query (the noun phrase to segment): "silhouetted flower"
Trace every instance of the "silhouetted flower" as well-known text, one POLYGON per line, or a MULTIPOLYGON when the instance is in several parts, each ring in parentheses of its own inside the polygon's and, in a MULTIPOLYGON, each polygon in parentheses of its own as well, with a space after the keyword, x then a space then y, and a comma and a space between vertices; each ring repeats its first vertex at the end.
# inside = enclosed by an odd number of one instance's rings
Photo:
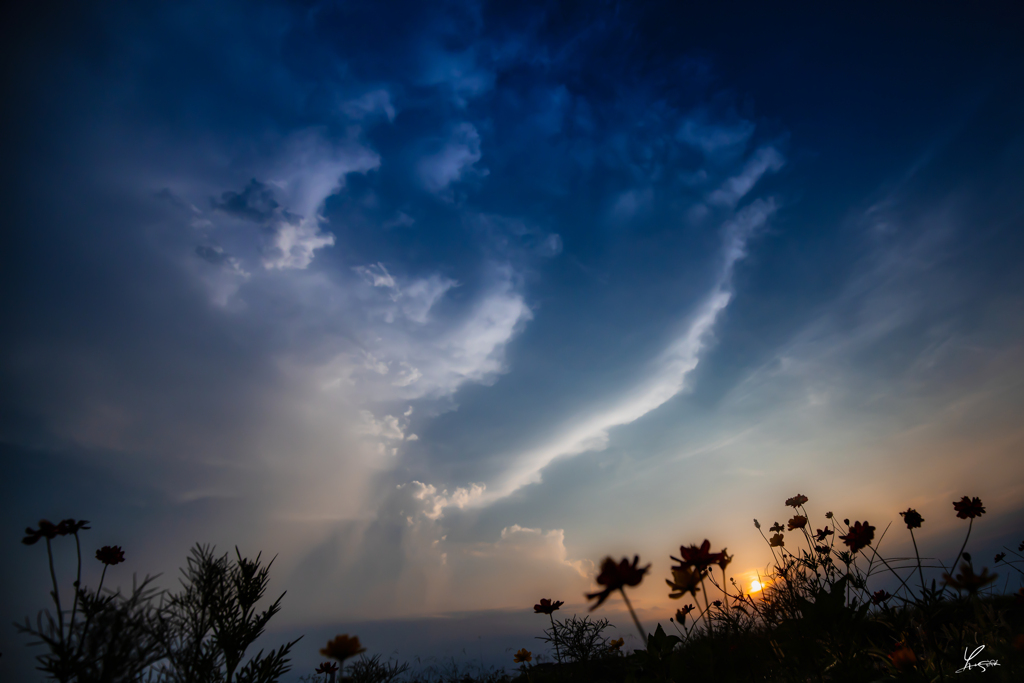
POLYGON ((921 515, 914 508, 908 508, 907 511, 898 513, 903 517, 908 529, 920 528, 923 521, 924 521, 921 515))
POLYGON ((696 598, 696 592, 699 592, 699 588, 703 574, 702 572, 691 567, 685 566, 683 567, 673 568, 672 571, 674 581, 666 580, 666 582, 674 592, 669 594, 669 598, 676 599, 680 598, 687 593, 692 593, 696 598))
POLYGON ((541 599, 540 604, 534 605, 535 613, 541 613, 551 615, 554 611, 559 609, 564 603, 563 601, 557 601, 554 603, 549 599, 541 599))
POLYGON ((866 521, 862 524, 858 520, 850 530, 848 534, 839 536, 850 549, 850 553, 854 553, 871 544, 874 536, 875 527, 870 525, 866 521))
POLYGON ((946 573, 943 574, 943 580, 945 584, 957 590, 965 590, 972 594, 976 593, 979 589, 993 582, 998 578, 997 574, 988 575, 988 568, 983 568, 982 574, 975 574, 972 567, 968 562, 961 565, 961 572, 957 574, 955 578, 946 573))
POLYGON ((786 500, 785 504, 792 507, 796 508, 800 506, 805 504, 809 499, 805 496, 799 494, 795 496, 786 500))
POLYGON ((603 562, 601 572, 597 578, 597 583, 606 586, 605 590, 585 595, 588 599, 598 598, 598 602, 589 609, 592 611, 601 605, 614 590, 618 590, 625 586, 638 586, 644 575, 651 568, 650 564, 643 568, 636 567, 640 558, 636 554, 631 566, 627 558, 623 558, 617 565, 611 557, 606 557, 603 562))
POLYGON ((781 533, 777 533, 771 537, 769 541, 771 547, 784 547, 784 538, 781 533))
POLYGON ((889 657, 893 665, 896 669, 901 670, 914 666, 917 661, 916 656, 912 650, 904 644, 900 643, 895 651, 890 654, 889 657))
POLYGON ((1006 553, 1004 552, 1000 552, 995 556, 994 560, 995 564, 1000 562, 1006 557, 1006 553))
POLYGON ((714 600, 711 604, 717 608, 721 607, 722 603, 722 601, 720 600, 714 600))
POLYGON ((60 535, 74 534, 83 529, 87 530, 91 527, 86 526, 90 522, 86 520, 81 520, 77 521, 71 517, 60 522, 57 527, 57 533, 60 535))
POLYGON ((96 551, 96 559, 109 566, 118 564, 124 561, 124 551, 118 546, 103 546, 102 548, 96 551))
POLYGON ((760 529, 761 527, 757 519, 753 519, 754 523, 756 529, 760 529))
POLYGON ((693 604, 688 604, 683 607, 677 610, 675 614, 676 619, 681 623, 685 622, 686 616, 696 608, 693 604))
POLYGON ((821 554, 826 554, 830 553, 830 547, 826 545, 815 545, 815 551, 821 554))
POLYGON ((514 662, 517 663, 532 662, 532 653, 523 648, 514 655, 514 662))
POLYGON ((830 511, 829 511, 825 513, 825 517, 828 519, 830 519, 833 517, 833 513, 830 511))
POLYGON ((815 540, 819 542, 825 541, 827 536, 831 535, 835 532, 831 529, 827 527, 824 529, 820 529, 816 531, 815 536, 815 540))
POLYGON ((954 509, 957 511, 957 517, 963 519, 979 517, 986 512, 981 500, 977 497, 970 499, 965 495, 959 502, 953 502, 954 509))
POLYGON ((727 555, 727 548, 724 548, 719 554, 720 558, 717 562, 718 566, 725 572, 726 567, 730 564, 734 556, 727 555))
POLYGON ((789 532, 798 529, 803 529, 806 525, 808 520, 805 516, 797 515, 787 522, 789 532))
POLYGON ((699 548, 695 545, 688 546, 680 546, 680 552, 682 559, 670 555, 670 558, 677 561, 683 566, 691 566, 695 567, 699 570, 703 570, 713 564, 719 563, 723 559, 724 553, 710 553, 710 541, 706 539, 699 548))
POLYGON ((42 537, 51 540, 61 533, 60 527, 44 519, 39 521, 39 529, 35 530, 27 527, 25 531, 27 535, 21 542, 26 545, 32 545, 39 541, 42 537))
POLYGON ((618 651, 623 647, 624 643, 624 638, 620 638, 615 640, 610 641, 609 646, 609 651, 618 651))
POLYGON ((324 673, 329 674, 335 674, 338 670, 338 665, 333 662, 323 662, 314 672, 318 674, 324 673))
POLYGON ((775 522, 772 527, 770 527, 769 531, 774 532, 780 532, 784 531, 784 527, 780 524, 777 522, 775 522))
POLYGON ((873 604, 877 605, 882 603, 894 597, 885 590, 880 590, 873 593, 871 600, 873 604))
POLYGON ((321 655, 343 662, 349 658, 366 651, 366 648, 361 646, 359 638, 354 636, 350 638, 347 634, 342 634, 337 636, 332 640, 327 643, 326 647, 320 650, 321 655))

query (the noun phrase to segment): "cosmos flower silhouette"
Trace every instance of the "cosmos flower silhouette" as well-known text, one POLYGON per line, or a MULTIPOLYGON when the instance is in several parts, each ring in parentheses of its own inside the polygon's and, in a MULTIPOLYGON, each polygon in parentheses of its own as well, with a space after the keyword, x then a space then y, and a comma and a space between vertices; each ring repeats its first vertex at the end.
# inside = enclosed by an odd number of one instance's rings
POLYGON ((957 513, 957 517, 963 519, 974 518, 979 517, 986 512, 981 500, 977 497, 970 499, 965 495, 959 502, 955 501, 952 503, 957 513))
POLYGON ((626 586, 638 586, 644 575, 651 568, 650 564, 643 568, 638 568, 639 556, 635 555, 631 566, 627 558, 623 558, 617 565, 611 557, 606 557, 602 565, 602 570, 596 580, 598 584, 606 586, 603 591, 586 594, 588 600, 597 598, 597 603, 591 607, 590 611, 595 610, 608 598, 613 591, 618 590, 626 586))
POLYGON ((26 545, 33 545, 43 538, 50 540, 54 539, 58 535, 63 535, 61 528, 44 519, 39 521, 39 529, 35 530, 27 527, 25 531, 26 535, 21 542, 26 545))
POLYGON ((725 557, 724 551, 719 553, 710 553, 710 542, 706 538, 699 548, 695 545, 687 546, 680 546, 681 559, 673 556, 669 556, 674 560, 680 562, 681 566, 690 566, 702 571, 711 565, 720 563, 725 557))
POLYGON ((563 601, 558 601, 553 604, 551 599, 541 599, 539 604, 534 606, 535 613, 541 613, 550 615, 554 611, 559 609, 564 603, 563 601))
POLYGON ((721 556, 717 562, 718 566, 724 571, 731 562, 734 556, 728 555, 727 552, 727 548, 725 548, 717 555, 721 556))
POLYGON ((870 525, 865 521, 863 524, 858 521, 851 527, 848 534, 839 536, 850 549, 850 553, 854 553, 871 544, 874 536, 875 527, 870 525))
POLYGON ((907 511, 898 513, 903 517, 908 529, 920 528, 924 518, 913 508, 908 508, 907 511))
POLYGON ((666 583, 669 585, 673 592, 669 594, 669 598, 676 599, 683 597, 685 594, 690 593, 696 597, 696 592, 700 591, 700 585, 703 573, 695 568, 685 566, 672 569, 673 580, 666 579, 666 583))
POLYGON ((689 613, 695 609, 695 605, 691 604, 687 604, 681 608, 676 611, 675 616, 678 622, 684 622, 686 617, 689 613))
POLYGON ((104 546, 96 551, 96 559, 109 566, 115 565, 125 561, 124 552, 120 546, 104 546))
POLYGON ((327 643, 326 647, 320 650, 321 655, 343 662, 349 658, 366 651, 366 648, 361 646, 360 642, 358 637, 350 637, 346 634, 342 634, 337 636, 332 640, 327 643))
POLYGON ((86 526, 90 522, 86 520, 76 520, 72 518, 62 520, 58 525, 58 535, 64 535, 75 534, 82 529, 87 530, 91 528, 86 526))

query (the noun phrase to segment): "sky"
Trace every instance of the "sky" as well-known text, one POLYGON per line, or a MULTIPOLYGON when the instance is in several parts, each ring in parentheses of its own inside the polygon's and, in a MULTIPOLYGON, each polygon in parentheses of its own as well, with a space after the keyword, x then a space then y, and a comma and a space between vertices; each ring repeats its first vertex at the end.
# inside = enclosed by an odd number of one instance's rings
MULTIPOLYGON (((709 541, 735 555, 729 573, 746 586, 772 559, 752 520, 786 521, 785 499, 803 493, 814 525, 828 512, 890 529, 883 550, 908 553, 897 512, 913 506, 923 514, 922 552, 954 555, 966 530, 949 503, 965 495, 982 497, 987 509, 970 541, 977 556, 1024 540, 1024 267, 1024 51, 1010 6, 767 8, 759 4, 459 2, 78 3, 18 8, 3 29, 3 227, 0 233, 0 510, 0 611, 9 624, 45 608, 50 587, 43 547, 20 545, 25 526, 72 517, 92 521, 82 535, 86 585, 99 581, 93 547, 121 545, 127 562, 108 571, 106 585, 130 587, 129 574, 162 574, 157 585, 171 590, 195 543, 273 561, 269 599, 288 591, 262 645, 308 634, 292 651, 293 675, 312 673, 324 643, 339 632, 359 635, 369 654, 470 659, 509 668, 521 646, 539 653, 546 620, 531 609, 541 597, 566 601, 558 615, 608 617, 633 648, 632 622, 616 597, 591 614, 587 602, 603 557, 639 557, 651 570, 630 598, 649 632, 680 608, 663 582, 679 546, 709 541)), ((33 649, 10 626, 0 631, 0 677, 30 681, 33 649)), ((73 542, 57 539, 54 560, 67 596, 75 566, 73 542)))

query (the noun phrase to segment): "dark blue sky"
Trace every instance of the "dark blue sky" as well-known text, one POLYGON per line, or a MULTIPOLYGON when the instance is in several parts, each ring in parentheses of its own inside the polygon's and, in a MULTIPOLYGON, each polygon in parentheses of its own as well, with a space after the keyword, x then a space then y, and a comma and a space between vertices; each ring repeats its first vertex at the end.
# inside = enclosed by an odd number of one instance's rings
MULTIPOLYGON (((736 579, 749 579, 771 557, 749 525, 798 491, 843 516, 890 521, 910 504, 923 511, 937 550, 962 531, 948 501, 978 495, 990 506, 980 548, 1020 536, 1024 387, 1024 63, 1020 19, 1007 4, 771 8, 737 3, 199 3, 86 3, 17 7, 3 28, 2 187, 5 220, 0 238, 0 455, 3 459, 3 615, 33 615, 47 595, 39 549, 19 546, 21 530, 41 518, 92 519, 91 543, 124 545, 132 572, 175 575, 195 541, 274 556, 273 586, 288 591, 279 626, 331 635, 356 621, 422 618, 455 611, 495 623, 549 595, 579 607, 604 554, 638 554, 656 564, 636 603, 652 625, 676 608, 658 586, 676 546, 710 539, 736 553, 736 579)), ((28 648, 6 632, 0 666, 26 666, 28 648)), ((316 659, 319 635, 295 653, 299 672, 316 659)), ((428 641, 407 634, 370 652, 405 643, 409 659, 428 641)))

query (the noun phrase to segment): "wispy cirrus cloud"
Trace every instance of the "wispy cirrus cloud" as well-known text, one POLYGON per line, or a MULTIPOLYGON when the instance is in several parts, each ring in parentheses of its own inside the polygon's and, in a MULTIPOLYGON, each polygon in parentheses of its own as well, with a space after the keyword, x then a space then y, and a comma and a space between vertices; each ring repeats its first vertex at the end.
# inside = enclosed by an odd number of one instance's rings
POLYGON ((701 353, 709 344, 715 322, 732 297, 732 276, 736 263, 745 256, 750 239, 765 225, 776 209, 773 200, 757 200, 739 212, 722 226, 721 270, 711 290, 691 314, 682 332, 651 365, 648 375, 608 407, 595 410, 585 417, 574 421, 546 444, 511 458, 513 462, 499 482, 481 498, 481 503, 492 503, 514 492, 523 486, 540 481, 542 470, 557 458, 603 449, 608 445, 610 429, 633 422, 661 406, 686 388, 686 378, 698 365, 701 353))
POLYGON ((733 207, 752 190, 757 181, 767 173, 777 171, 784 165, 784 160, 781 154, 772 146, 768 146, 757 149, 746 162, 741 172, 731 177, 720 187, 709 195, 708 200, 711 204, 733 207))

